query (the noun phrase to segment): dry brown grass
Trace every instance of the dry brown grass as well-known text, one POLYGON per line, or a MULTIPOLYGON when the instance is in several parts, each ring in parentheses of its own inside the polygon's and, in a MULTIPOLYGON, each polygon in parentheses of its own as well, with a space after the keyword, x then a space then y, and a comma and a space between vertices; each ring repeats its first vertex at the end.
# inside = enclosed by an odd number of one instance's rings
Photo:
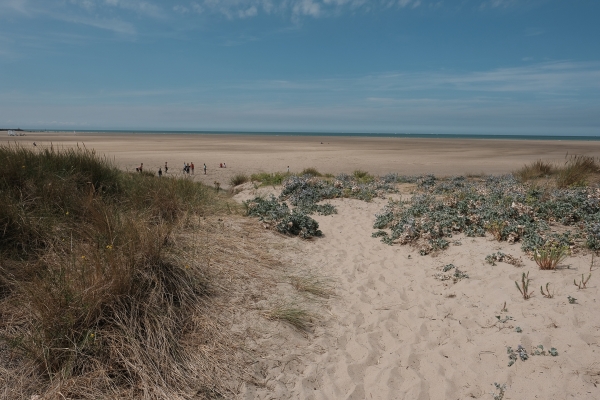
MULTIPOLYGON (((126 276, 121 280, 109 280, 96 272, 101 260, 75 259, 76 268, 70 268, 52 279, 61 283, 58 288, 39 281, 25 283, 23 293, 15 292, 1 303, 3 322, 0 327, 3 336, 11 340, 11 347, 0 348, 0 357, 13 360, 2 364, 0 398, 27 399, 37 394, 49 399, 74 398, 118 398, 173 399, 233 397, 241 380, 253 381, 244 368, 250 355, 241 351, 246 337, 231 331, 232 320, 241 325, 253 312, 254 318, 261 318, 259 311, 253 310, 253 303, 273 296, 272 282, 278 280, 281 266, 276 253, 272 255, 264 244, 270 240, 283 240, 260 228, 254 221, 235 216, 193 217, 169 233, 169 243, 176 243, 165 257, 171 264, 150 265, 137 276, 126 276), (60 313, 62 298, 59 293, 79 293, 77 302, 82 308, 60 313), (121 299, 117 293, 131 282, 137 288, 138 302, 130 293, 121 299), (82 319, 76 326, 90 326, 85 320, 93 320, 97 323, 83 332, 73 324, 76 316, 82 319), (90 275, 82 275, 81 266, 90 263, 90 275), (104 304, 95 311, 101 315, 93 316, 93 304, 104 304), (25 297, 31 308, 23 308, 21 302, 25 297), (56 341, 61 335, 65 336, 64 342, 56 341)), ((143 249, 146 241, 158 240, 165 232, 160 230, 160 235, 148 235, 138 246, 143 249)), ((152 255, 136 254, 132 259, 144 259, 147 264, 152 255)), ((52 262, 58 265, 66 260, 56 255, 52 262)), ((77 248, 73 252, 79 254, 85 249, 77 248)))
POLYGON ((513 175, 523 182, 532 181, 545 180, 551 182, 554 187, 563 188, 574 186, 584 186, 592 181, 598 181, 600 178, 600 166, 597 161, 596 158, 582 155, 571 155, 566 157, 565 162, 561 165, 557 165, 541 160, 535 162, 524 166, 520 169, 513 172, 513 175))
POLYGON ((20 149, 3 149, 8 167, 3 170, 2 193, 10 206, 24 193, 30 201, 26 207, 16 207, 1 215, 0 220, 17 228, 0 240, 0 398, 29 399, 36 394, 45 399, 94 398, 187 399, 233 397, 241 380, 251 380, 244 368, 249 356, 241 350, 245 337, 230 330, 232 321, 252 314, 250 301, 273 294, 273 282, 281 264, 268 251, 263 231, 253 221, 226 213, 238 207, 215 191, 185 180, 161 179, 140 174, 121 174, 99 161, 90 152, 62 154, 54 151, 39 155, 20 149), (109 192, 91 184, 87 170, 95 173, 108 184, 116 179, 117 183, 109 192), (27 158, 29 168, 21 168, 22 158, 27 158), (80 169, 68 168, 75 161, 80 169))

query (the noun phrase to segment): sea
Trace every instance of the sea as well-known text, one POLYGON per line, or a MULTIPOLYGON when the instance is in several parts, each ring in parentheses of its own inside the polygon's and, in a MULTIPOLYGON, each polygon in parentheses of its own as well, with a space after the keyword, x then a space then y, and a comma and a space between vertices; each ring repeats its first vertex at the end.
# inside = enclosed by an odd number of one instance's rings
MULTIPOLYGON (((176 131, 163 130, 77 130, 76 133, 91 134, 138 134, 142 135, 146 134, 183 135, 249 135, 272 136, 307 136, 330 137, 362 137, 385 138, 403 138, 456 139, 496 139, 519 140, 553 140, 600 141, 600 131, 598 135, 554 135, 532 134, 528 135, 518 134, 453 134, 445 133, 441 134, 435 133, 378 133, 356 132, 303 132, 291 131, 287 132, 265 131, 189 131, 178 130, 176 131)), ((65 130, 35 130, 38 132, 65 132, 65 130)))

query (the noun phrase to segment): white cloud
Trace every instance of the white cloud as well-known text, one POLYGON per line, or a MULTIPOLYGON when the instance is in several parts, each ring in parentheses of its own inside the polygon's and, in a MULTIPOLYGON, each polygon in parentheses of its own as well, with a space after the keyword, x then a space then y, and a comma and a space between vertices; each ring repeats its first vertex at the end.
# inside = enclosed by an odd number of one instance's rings
POLYGON ((252 6, 246 10, 242 10, 238 11, 238 15, 240 19, 256 16, 257 14, 257 8, 254 6, 252 6))
POLYGON ((0 2, 0 11, 2 10, 15 12, 23 14, 28 14, 29 4, 28 0, 4 0, 0 2))
POLYGON ((189 9, 187 7, 179 5, 177 5, 173 7, 173 9, 174 11, 182 14, 185 14, 189 12, 189 9))
POLYGON ((312 0, 300 0, 294 4, 293 9, 293 14, 297 16, 299 15, 306 16, 319 17, 321 13, 321 8, 320 4, 312 0))

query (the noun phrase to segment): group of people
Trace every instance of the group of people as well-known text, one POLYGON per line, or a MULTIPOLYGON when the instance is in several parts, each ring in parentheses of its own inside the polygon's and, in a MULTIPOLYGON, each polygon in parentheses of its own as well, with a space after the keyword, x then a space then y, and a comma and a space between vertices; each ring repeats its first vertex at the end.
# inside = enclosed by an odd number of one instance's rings
POLYGON ((193 162, 187 164, 184 162, 183 172, 189 174, 191 170, 191 174, 194 174, 194 166, 193 162))
MULTIPOLYGON (((195 167, 193 162, 187 163, 184 162, 183 171, 184 173, 191 174, 189 173, 194 174, 194 171, 195 167)), ((140 172, 139 173, 143 172, 143 163, 138 167, 136 167, 136 172, 140 172)), ((159 166, 158 175, 160 177, 162 177, 163 173, 163 168, 159 166)), ((168 164, 169 163, 165 162, 164 169, 164 170, 165 175, 168 171, 168 164)), ((204 173, 206 176, 207 171, 207 167, 205 162, 203 166, 204 173)), ((226 168, 226 164, 221 162, 220 167, 221 168, 226 168)))

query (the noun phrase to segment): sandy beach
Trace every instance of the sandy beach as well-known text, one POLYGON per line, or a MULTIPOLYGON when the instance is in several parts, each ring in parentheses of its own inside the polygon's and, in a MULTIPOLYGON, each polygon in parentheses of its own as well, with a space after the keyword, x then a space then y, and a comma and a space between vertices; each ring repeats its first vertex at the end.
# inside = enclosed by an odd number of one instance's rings
POLYGON ((132 171, 143 162, 147 170, 157 171, 168 161, 169 173, 180 173, 184 162, 194 162, 196 178, 210 185, 216 180, 226 186, 231 176, 240 173, 249 173, 286 171, 289 165, 291 172, 298 172, 306 168, 313 167, 323 173, 350 173, 358 168, 377 175, 393 172, 403 175, 412 175, 433 173, 437 176, 446 176, 472 174, 506 174, 527 163, 540 159, 563 163, 566 153, 600 157, 600 141, 554 141, 530 140, 372 138, 354 137, 280 136, 153 134, 94 134, 66 132, 62 133, 31 133, 19 137, 4 137, 5 143, 19 143, 30 147, 35 141, 38 146, 56 145, 65 147, 84 146, 95 149, 97 153, 113 159, 120 168, 132 171), (203 163, 207 164, 207 177, 201 176, 203 163), (219 168, 219 164, 225 162, 227 169, 219 168))
MULTIPOLYGON (((252 325, 253 337, 245 345, 267 356, 248 367, 255 380, 240 385, 239 399, 493 399, 491 392, 499 393, 493 383, 507 384, 504 399, 600 399, 600 325, 598 275, 593 267, 589 285, 581 291, 572 282, 590 271, 592 252, 581 251, 568 257, 560 269, 542 272, 518 244, 496 241, 490 236, 476 238, 456 235, 447 249, 422 257, 416 248, 406 245, 388 245, 372 237, 374 216, 386 206, 388 199, 376 198, 369 202, 352 199, 334 199, 328 202, 337 207, 338 214, 315 217, 324 236, 310 241, 271 233, 275 242, 280 243, 278 257, 285 261, 282 275, 303 272, 317 273, 332 282, 336 296, 313 303, 319 315, 313 331, 305 334, 281 322, 258 320, 252 325), (507 346, 516 349, 520 344, 530 351, 538 346, 559 351, 557 356, 541 355, 508 366, 507 346), (453 264, 468 274, 470 278, 457 281, 435 279, 444 265, 453 264), (535 294, 525 301, 515 286, 523 272, 529 272, 535 294), (494 265, 484 262, 487 255, 501 251, 523 261, 518 267, 501 261, 494 265), (545 299, 538 288, 549 283, 556 296, 545 299), (569 304, 568 295, 578 298, 576 304, 569 304)), ((298 172, 309 166, 333 174, 361 169, 376 175, 392 172, 407 175, 432 173, 439 176, 474 174, 506 174, 538 159, 562 163, 566 153, 600 157, 600 141, 564 141, 294 137, 214 135, 94 135, 30 133, 23 137, 5 138, 5 143, 19 143, 25 146, 86 146, 113 159, 122 169, 131 170, 143 162, 146 169, 155 171, 167 161, 171 172, 179 174, 184 161, 196 163, 195 179, 211 184, 216 180, 226 184, 233 174, 284 171, 298 172), (208 175, 202 175, 202 163, 208 165, 208 175), (226 170, 217 166, 226 161, 226 170)), ((248 184, 234 197, 241 202, 260 194, 279 193, 280 188, 255 188, 248 184)), ((393 198, 409 200, 414 191, 414 186, 404 184, 393 198)), ((241 314, 232 324, 248 323, 241 314)))

